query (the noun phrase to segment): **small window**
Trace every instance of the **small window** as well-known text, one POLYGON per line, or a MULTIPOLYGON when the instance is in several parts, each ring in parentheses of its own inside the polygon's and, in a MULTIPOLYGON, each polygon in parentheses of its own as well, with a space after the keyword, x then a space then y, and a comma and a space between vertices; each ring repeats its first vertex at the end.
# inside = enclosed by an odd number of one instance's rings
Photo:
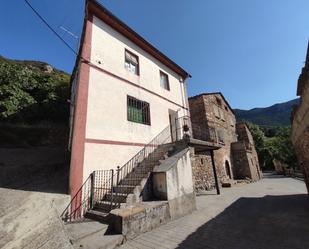
POLYGON ((142 101, 130 96, 127 96, 127 117, 128 121, 134 122, 142 124, 150 125, 150 107, 149 103, 142 101))
POLYGON ((169 84, 168 75, 161 71, 160 72, 160 83, 161 87, 167 90, 170 90, 169 84))
POLYGON ((220 117, 223 121, 225 121, 225 117, 224 113, 222 109, 219 109, 220 117))
POLYGON ((139 75, 139 57, 132 53, 127 50, 125 50, 125 67, 128 71, 137 75, 139 75))
POLYGON ((230 117, 230 124, 233 128, 234 126, 234 121, 232 117, 230 117))
POLYGON ((220 118, 220 110, 218 106, 217 105, 213 105, 214 111, 214 113, 217 118, 220 118))
POLYGON ((220 98, 219 97, 215 97, 216 99, 217 105, 220 107, 222 107, 222 102, 220 98))
POLYGON ((225 144, 225 135, 223 130, 219 130, 217 131, 218 137, 218 142, 221 144, 225 144))

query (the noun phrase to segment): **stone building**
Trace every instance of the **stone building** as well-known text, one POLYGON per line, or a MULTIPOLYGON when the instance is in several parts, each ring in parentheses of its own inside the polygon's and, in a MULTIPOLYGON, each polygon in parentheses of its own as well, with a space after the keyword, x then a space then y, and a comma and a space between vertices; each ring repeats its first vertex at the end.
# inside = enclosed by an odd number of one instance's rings
POLYGON ((236 123, 236 130, 238 137, 238 141, 233 143, 232 144, 232 148, 233 158, 235 173, 237 179, 242 179, 249 178, 254 181, 260 180, 261 176, 261 172, 259 164, 257 152, 256 152, 253 138, 246 124, 244 123, 236 123))
MULTIPOLYGON (((254 181, 260 179, 260 170, 253 140, 249 130, 244 124, 236 125, 236 119, 233 110, 222 94, 218 93, 205 93, 189 98, 190 114, 194 138, 210 140, 214 138, 221 148, 214 152, 214 157, 218 179, 220 183, 230 182, 235 179, 240 179, 249 178, 254 181), (239 132, 239 140, 237 137, 237 132, 239 132)), ((194 183, 196 191, 212 189, 215 183, 214 174, 211 164, 210 152, 196 152, 192 150, 191 153, 194 183)))
POLYGON ((307 187, 309 193, 309 42, 308 44, 308 48, 306 60, 305 65, 302 70, 302 72, 298 80, 297 95, 300 96, 300 104, 294 108, 292 115, 292 141, 294 145, 299 164, 302 167, 307 187))

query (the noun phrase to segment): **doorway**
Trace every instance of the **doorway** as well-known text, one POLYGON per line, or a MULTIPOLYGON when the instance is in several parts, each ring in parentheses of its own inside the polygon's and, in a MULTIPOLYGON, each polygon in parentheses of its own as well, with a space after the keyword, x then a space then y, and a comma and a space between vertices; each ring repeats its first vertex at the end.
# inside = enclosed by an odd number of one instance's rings
POLYGON ((169 109, 169 123, 170 127, 171 139, 172 141, 170 142, 175 142, 177 139, 177 134, 178 130, 177 123, 177 112, 169 109))

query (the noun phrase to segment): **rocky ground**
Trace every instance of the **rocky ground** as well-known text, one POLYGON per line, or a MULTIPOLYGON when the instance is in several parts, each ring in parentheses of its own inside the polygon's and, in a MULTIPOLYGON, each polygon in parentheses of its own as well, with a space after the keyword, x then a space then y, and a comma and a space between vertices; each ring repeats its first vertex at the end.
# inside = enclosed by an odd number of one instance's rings
POLYGON ((24 248, 33 249, 40 248, 44 249, 59 248, 73 248, 64 230, 63 224, 59 218, 59 214, 65 207, 69 201, 69 197, 66 193, 68 188, 68 165, 67 156, 64 149, 45 147, 35 147, 37 148, 4 149, 0 149, 0 159, 1 157, 0 169, 0 248, 11 249, 19 249, 24 248))

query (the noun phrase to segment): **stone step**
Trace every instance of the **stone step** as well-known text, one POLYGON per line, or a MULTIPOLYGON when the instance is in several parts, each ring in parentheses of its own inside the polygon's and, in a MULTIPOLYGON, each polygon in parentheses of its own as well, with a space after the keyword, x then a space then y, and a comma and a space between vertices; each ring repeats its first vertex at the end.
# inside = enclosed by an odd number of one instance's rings
POLYGON ((137 186, 135 185, 119 185, 114 187, 113 186, 114 193, 120 193, 127 194, 132 193, 134 189, 137 186))
POLYGON ((109 213, 110 210, 115 208, 118 206, 115 203, 111 204, 111 202, 105 201, 100 201, 102 202, 98 202, 94 205, 93 210, 95 210, 99 212, 105 213, 109 213))
POLYGON ((106 212, 92 209, 92 210, 87 211, 85 215, 85 219, 86 218, 97 221, 102 222, 108 222, 108 217, 109 211, 106 212))
POLYGON ((151 169, 147 169, 147 171, 143 169, 137 169, 129 174, 124 178, 123 179, 133 178, 137 178, 142 179, 148 177, 148 175, 152 172, 153 168, 152 166, 151 169))
POLYGON ((131 178, 126 178, 121 181, 120 182, 121 185, 125 185, 136 186, 140 185, 141 182, 143 178, 133 178, 129 177, 131 178))
POLYGON ((137 166, 136 168, 143 167, 148 167, 155 166, 159 164, 160 164, 160 160, 164 160, 166 158, 163 156, 158 160, 154 160, 144 161, 137 166))
POLYGON ((113 199, 113 202, 121 203, 125 203, 126 202, 127 194, 117 193, 113 193, 113 195, 110 193, 109 193, 105 195, 104 200, 104 201, 111 202, 113 199))
POLYGON ((142 180, 143 179, 147 177, 141 177, 143 178, 137 177, 128 177, 120 181, 120 184, 123 185, 132 185, 136 186, 140 185, 140 184, 142 180))
POLYGON ((149 167, 145 168, 136 168, 125 177, 130 177, 132 174, 132 176, 134 175, 136 177, 142 177, 142 178, 146 176, 147 176, 147 174, 153 170, 153 167, 149 167))
POLYGON ((173 147, 176 145, 173 143, 165 143, 167 144, 162 144, 158 146, 158 149, 167 148, 173 147))

